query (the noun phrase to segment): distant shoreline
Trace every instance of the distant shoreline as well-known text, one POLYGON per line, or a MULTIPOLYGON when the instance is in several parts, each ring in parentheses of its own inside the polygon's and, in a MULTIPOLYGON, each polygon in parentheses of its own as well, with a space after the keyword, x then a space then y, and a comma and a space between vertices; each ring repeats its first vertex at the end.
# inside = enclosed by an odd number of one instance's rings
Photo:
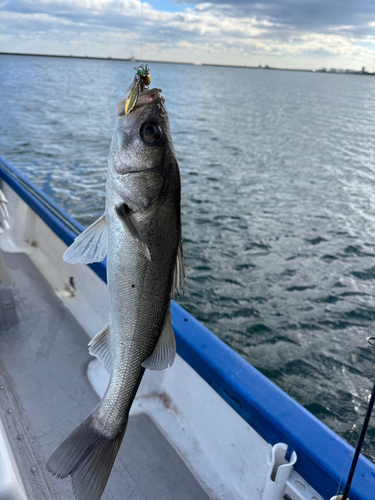
MULTIPOLYGON (((255 66, 237 65, 223 64, 207 63, 197 64, 189 62, 176 62, 170 61, 148 60, 148 63, 173 64, 192 65, 198 66, 225 67, 231 68, 254 69, 281 71, 308 72, 313 73, 319 73, 355 75, 375 76, 375 73, 368 72, 364 71, 344 70, 329 69, 331 70, 321 69, 316 70, 308 69, 279 68, 267 66, 255 66)), ((138 60, 133 57, 127 58, 104 57, 94 56, 83 56, 65 55, 43 54, 20 53, 0 52, 0 55, 19 56, 44 57, 78 59, 86 59, 112 61, 134 62, 136 65, 138 60)))
MULTIPOLYGON (((0 55, 23 56, 46 57, 58 58, 79 59, 107 60, 111 61, 115 61, 134 62, 136 65, 138 60, 132 57, 128 58, 102 57, 96 56, 83 56, 65 55, 43 54, 19 53, 4 52, 0 52, 0 55)), ((147 62, 154 63, 181 64, 190 65, 194 65, 194 63, 177 62, 165 61, 160 61, 150 60, 147 62)))
POLYGON ((361 75, 371 76, 375 76, 375 73, 365 72, 367 71, 342 70, 335 70, 317 69, 319 70, 292 68, 283 68, 271 67, 267 65, 262 67, 263 66, 248 66, 244 65, 238 66, 239 65, 217 64, 212 63, 210 64, 206 63, 202 63, 202 66, 225 67, 237 68, 252 69, 270 70, 277 71, 286 71, 318 73, 338 74, 361 75))
POLYGON ((311 72, 311 73, 316 72, 318 72, 310 69, 302 69, 280 68, 265 66, 266 67, 258 66, 235 65, 223 64, 214 64, 202 63, 202 66, 224 67, 234 68, 253 69, 275 70, 278 71, 288 71, 307 72, 311 72))

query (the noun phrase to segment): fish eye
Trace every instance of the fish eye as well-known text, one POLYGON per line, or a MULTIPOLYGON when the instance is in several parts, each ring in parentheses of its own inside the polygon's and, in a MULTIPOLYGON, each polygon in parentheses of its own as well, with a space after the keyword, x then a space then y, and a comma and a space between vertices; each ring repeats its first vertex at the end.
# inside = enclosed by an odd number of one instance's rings
POLYGON ((162 132, 159 126, 156 122, 152 121, 150 122, 146 122, 141 126, 140 133, 141 138, 144 143, 151 145, 156 145, 159 141, 162 135, 162 132))

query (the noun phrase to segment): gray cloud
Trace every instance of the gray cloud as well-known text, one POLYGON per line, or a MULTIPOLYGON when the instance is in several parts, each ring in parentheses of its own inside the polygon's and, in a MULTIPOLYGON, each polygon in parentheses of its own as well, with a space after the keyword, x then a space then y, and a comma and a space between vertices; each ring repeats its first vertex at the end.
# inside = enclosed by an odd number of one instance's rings
MULTIPOLYGON (((324 32, 339 28, 344 26, 346 32, 350 31, 350 27, 359 35, 365 36, 368 31, 374 32, 374 27, 369 27, 370 23, 375 21, 375 2, 371 0, 264 0, 211 0, 207 2, 203 0, 176 0, 174 2, 182 5, 186 3, 204 6, 202 10, 211 10, 215 7, 225 13, 240 17, 246 16, 255 17, 260 21, 265 20, 275 25, 279 29, 293 29, 324 32)), ((121 2, 92 2, 90 8, 84 8, 84 2, 69 2, 59 1, 43 2, 27 0, 6 0, 1 3, 3 10, 22 13, 48 13, 77 22, 88 20, 98 25, 110 24, 119 26, 123 19, 121 7, 121 2)))
MULTIPOLYGON (((375 21, 375 2, 371 0, 264 0, 210 0, 210 4, 220 8, 226 7, 226 11, 230 10, 231 14, 240 17, 244 16, 255 17, 260 20, 264 20, 274 24, 279 31, 290 30, 327 32, 338 31, 345 34, 354 34, 361 38, 371 34, 375 34, 375 28, 369 25, 375 21)), ((206 4, 205 0, 187 0, 199 6, 206 4)), ((182 5, 186 0, 174 0, 182 5)))
MULTIPOLYGON (((273 33, 278 36, 283 33, 287 34, 291 31, 321 32, 341 32, 344 36, 353 35, 360 38, 370 35, 375 35, 375 27, 369 24, 375 21, 375 1, 367 0, 266 0, 261 1, 251 0, 212 0, 208 3, 202 0, 174 0, 178 4, 190 3, 201 7, 201 11, 215 9, 226 15, 237 17, 242 17, 246 16, 271 23, 273 33)), ((121 2, 91 2, 90 8, 85 8, 84 2, 60 1, 40 2, 36 0, 6 0, 2 2, 2 9, 10 12, 28 14, 46 13, 62 19, 66 19, 76 23, 84 22, 97 26, 111 26, 119 28, 127 27, 121 2)), ((268 36, 271 29, 262 31, 268 36)), ((130 12, 128 19, 133 17, 130 12)))
MULTIPOLYGON (((107 5, 103 2, 102 8, 100 8, 100 2, 95 6, 94 1, 92 7, 86 8, 84 2, 60 1, 16 0, 7 0, 2 3, 4 11, 30 15, 44 14, 52 16, 57 19, 77 24, 85 24, 88 28, 89 26, 98 27, 102 26, 108 28, 109 26, 121 28, 128 27, 124 22, 128 22, 129 26, 132 26, 132 16, 130 11, 129 16, 124 16, 119 2, 112 2, 107 5)), ((137 11, 136 15, 139 16, 137 11)))

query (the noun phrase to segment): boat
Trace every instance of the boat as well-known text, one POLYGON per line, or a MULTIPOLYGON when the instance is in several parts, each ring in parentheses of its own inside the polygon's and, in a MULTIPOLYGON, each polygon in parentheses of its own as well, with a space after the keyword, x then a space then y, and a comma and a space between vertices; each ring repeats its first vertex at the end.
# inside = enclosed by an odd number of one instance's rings
MULTIPOLYGON (((167 370, 146 372, 132 407, 128 428, 102 500, 170 500, 328 500, 343 490, 354 451, 352 447, 247 362, 173 300, 171 310, 177 345, 175 364, 167 370)), ((105 263, 71 265, 63 261, 62 254, 84 228, 5 159, 0 157, 1 188, 8 202, 10 228, 0 235, 0 500, 73 500, 70 479, 58 480, 48 473, 44 465, 56 447, 87 415, 98 402, 105 390, 108 376, 100 361, 88 355, 87 342, 107 323, 108 307, 105 263)), ((375 500, 375 464, 361 455, 349 495, 350 500, 375 500)))

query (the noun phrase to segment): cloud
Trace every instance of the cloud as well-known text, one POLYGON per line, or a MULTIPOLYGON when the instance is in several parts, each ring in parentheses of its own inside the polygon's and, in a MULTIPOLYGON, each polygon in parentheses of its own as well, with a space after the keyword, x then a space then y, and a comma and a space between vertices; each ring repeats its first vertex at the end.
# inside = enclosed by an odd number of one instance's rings
MULTIPOLYGON (((163 9, 160 8, 160 1, 150 0, 143 4, 143 53, 150 59, 156 59, 248 65, 256 65, 260 62, 278 66, 313 67, 329 65, 345 67, 375 65, 375 2, 340 0, 286 0, 282 2, 243 0, 200 2, 186 4, 179 0, 180 10, 168 9, 168 0, 163 0, 163 9)), ((99 56, 126 57, 139 54, 141 0, 7 0, 0 3, 0 51, 33 52, 99 56)))
MULTIPOLYGON (((210 5, 230 7, 234 15, 241 17, 246 16, 268 21, 272 24, 288 27, 293 29, 316 30, 320 32, 334 28, 345 27, 364 27, 367 29, 373 27, 372 23, 375 19, 375 2, 364 0, 281 0, 228 0, 212 0, 209 4, 203 1, 193 0, 194 4, 201 5, 210 5)), ((175 0, 180 3, 184 3, 186 0, 175 0)))

